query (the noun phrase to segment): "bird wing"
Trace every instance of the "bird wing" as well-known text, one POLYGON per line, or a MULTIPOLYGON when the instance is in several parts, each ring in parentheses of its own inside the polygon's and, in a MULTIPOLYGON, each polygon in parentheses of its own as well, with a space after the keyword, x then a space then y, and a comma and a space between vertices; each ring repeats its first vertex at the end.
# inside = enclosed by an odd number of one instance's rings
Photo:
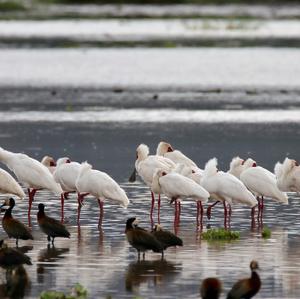
POLYGON ((162 244, 150 233, 146 231, 138 229, 134 229, 132 230, 131 231, 131 245, 136 245, 133 247, 140 247, 150 249, 154 251, 158 251, 158 252, 162 250, 162 244))
POLYGON ((159 242, 163 244, 165 248, 169 247, 170 246, 182 246, 183 244, 182 240, 174 234, 168 231, 162 230, 158 231, 154 231, 152 234, 156 237, 159 242))
POLYGON ((70 163, 66 163, 59 166, 53 174, 55 181, 61 185, 64 191, 76 191, 76 180, 78 176, 80 169, 80 164, 76 162, 72 162, 70 163))
POLYGON ((209 195, 209 193, 202 187, 196 183, 192 180, 177 173, 173 172, 159 178, 160 183, 163 193, 170 198, 176 196, 184 198, 185 197, 195 197, 199 198, 208 199, 209 195))
POLYGON ((184 164, 185 166, 196 167, 197 167, 196 163, 189 158, 181 152, 177 150, 176 150, 172 152, 168 152, 164 154, 164 158, 165 157, 171 160, 177 164, 180 163, 184 164))
POLYGON ((227 299, 236 299, 243 298, 243 296, 249 292, 249 287, 250 289, 249 283, 248 285, 247 280, 241 280, 234 284, 227 297, 227 299))
POLYGON ((68 237, 70 236, 70 234, 66 228, 62 223, 55 219, 47 216, 45 216, 39 223, 40 228, 44 231, 45 234, 50 235, 56 236, 56 235, 68 237))
POLYGON ((20 198, 24 198, 25 196, 25 194, 21 187, 16 181, 9 173, 2 169, 0 169, 0 192, 5 193, 9 193, 14 194, 20 197, 20 198))

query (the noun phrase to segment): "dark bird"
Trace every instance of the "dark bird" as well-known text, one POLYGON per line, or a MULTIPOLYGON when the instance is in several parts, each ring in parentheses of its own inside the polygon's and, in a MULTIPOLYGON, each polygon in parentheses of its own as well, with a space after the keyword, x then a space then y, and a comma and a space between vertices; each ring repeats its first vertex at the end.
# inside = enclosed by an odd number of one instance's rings
POLYGON ((162 229, 161 225, 157 224, 156 224, 152 232, 152 233, 158 241, 162 244, 163 248, 163 250, 165 250, 169 247, 176 246, 183 246, 183 242, 182 239, 181 239, 174 234, 168 231, 162 229))
POLYGON ((140 252, 143 252, 143 260, 145 257, 145 253, 147 250, 151 250, 155 252, 161 252, 163 255, 163 245, 149 232, 144 229, 138 227, 138 222, 136 218, 129 218, 126 223, 126 231, 125 229, 127 239, 131 246, 133 246, 138 252, 138 259, 140 259, 140 252))
POLYGON ((249 299, 256 295, 260 289, 261 287, 261 281, 259 276, 256 271, 257 270, 259 269, 258 263, 255 261, 251 261, 250 266, 250 268, 252 273, 250 278, 243 279, 234 284, 227 296, 227 299, 249 299))
POLYGON ((18 220, 13 218, 11 213, 15 205, 15 200, 12 198, 8 198, 10 199, 6 199, 4 203, 0 208, 4 206, 10 206, 8 207, 10 208, 6 209, 5 214, 2 220, 2 225, 9 238, 15 238, 16 240, 16 246, 18 246, 18 241, 19 239, 23 240, 27 240, 29 239, 33 240, 33 237, 28 227, 18 220))
POLYGON ((207 278, 203 280, 203 281, 200 288, 200 294, 202 299, 218 299, 220 296, 222 289, 222 284, 219 279, 215 278, 207 278))
POLYGON ((59 237, 70 238, 70 234, 64 225, 56 219, 46 216, 44 211, 45 207, 44 204, 39 203, 38 208, 39 210, 37 214, 37 218, 39 226, 43 232, 47 235, 48 242, 50 242, 52 237, 52 244, 54 244, 54 239, 55 237, 59 237))
POLYGON ((21 265, 23 264, 32 265, 30 258, 22 252, 16 249, 9 247, 5 244, 3 240, 1 240, 0 243, 0 266, 4 268, 7 268, 21 265))

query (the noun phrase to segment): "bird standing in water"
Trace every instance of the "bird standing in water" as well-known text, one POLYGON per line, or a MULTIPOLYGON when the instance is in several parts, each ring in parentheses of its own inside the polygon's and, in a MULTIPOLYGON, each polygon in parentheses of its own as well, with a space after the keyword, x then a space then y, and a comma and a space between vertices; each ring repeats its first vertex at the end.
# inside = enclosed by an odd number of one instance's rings
POLYGON ((203 280, 203 281, 200 288, 200 292, 202 299, 219 299, 222 289, 222 284, 219 279, 215 278, 207 278, 203 280))
POLYGON ((149 232, 142 228, 138 227, 138 222, 137 220, 134 216, 133 218, 129 218, 126 223, 126 229, 125 231, 127 239, 131 246, 133 246, 138 252, 138 258, 140 261, 140 252, 143 252, 143 260, 145 257, 145 253, 147 250, 151 250, 155 252, 161 252, 163 257, 163 246, 156 238, 156 237, 149 232))
POLYGON ((13 248, 9 247, 5 244, 3 240, 1 240, 0 243, 0 266, 4 268, 6 268, 16 266, 23 264, 32 265, 30 258, 22 252, 13 248))
POLYGON ((19 239, 23 240, 27 240, 29 239, 33 240, 33 237, 28 227, 18 220, 12 217, 12 211, 15 205, 15 200, 12 198, 10 198, 5 200, 3 204, 0 208, 4 206, 10 206, 8 207, 10 208, 6 209, 5 214, 2 220, 2 225, 9 238, 15 238, 16 240, 16 246, 18 246, 18 241, 19 239))
POLYGON ((37 218, 39 226, 43 232, 47 235, 48 242, 50 242, 52 237, 52 244, 54 244, 54 240, 56 236, 57 237, 70 238, 70 234, 64 225, 56 219, 46 216, 44 211, 45 207, 44 204, 39 203, 38 208, 39 210, 37 214, 37 218))
MULTIPOLYGON (((157 224, 156 224, 152 232, 152 233, 155 237, 162 245, 163 246, 163 250, 165 250, 169 247, 176 246, 183 246, 183 242, 182 239, 181 239, 174 234, 168 231, 162 229, 161 225, 157 224)), ((163 251, 162 254, 163 256, 163 251)))
POLYGON ((249 299, 256 295, 260 289, 261 287, 261 281, 259 276, 257 272, 255 271, 259 269, 258 263, 257 262, 253 260, 250 264, 250 268, 252 273, 250 278, 242 279, 235 283, 230 291, 227 296, 227 299, 249 299))

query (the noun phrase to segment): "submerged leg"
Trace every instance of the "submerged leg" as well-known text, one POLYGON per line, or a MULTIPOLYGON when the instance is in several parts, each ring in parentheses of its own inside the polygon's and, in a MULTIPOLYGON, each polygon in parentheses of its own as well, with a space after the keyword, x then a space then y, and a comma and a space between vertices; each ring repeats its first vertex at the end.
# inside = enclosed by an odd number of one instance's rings
POLYGON ((51 238, 49 234, 47 237, 48 243, 51 241, 51 238))
POLYGON ((96 199, 98 200, 98 203, 100 210, 98 225, 98 227, 102 227, 103 215, 103 209, 104 211, 103 205, 103 201, 99 200, 101 199, 96 199))
POLYGON ((227 229, 227 210, 226 203, 227 202, 223 201, 224 215, 224 228, 227 229))
POLYGON ((158 224, 160 224, 160 212, 161 198, 159 193, 158 198, 158 224))
POLYGON ((155 201, 155 197, 153 192, 151 190, 151 199, 152 197, 151 206, 150 214, 151 226, 152 226, 154 221, 153 220, 153 214, 155 201))
POLYGON ((211 211, 212 207, 214 207, 217 203, 218 205, 219 201, 217 201, 211 205, 207 208, 207 217, 210 221, 211 217, 211 211))
POLYGON ((34 197, 37 190, 38 189, 34 189, 30 190, 30 188, 27 189, 29 198, 28 217, 28 223, 30 227, 31 225, 31 221, 30 216, 31 218, 31 212, 32 202, 34 201, 34 197))
POLYGON ((16 238, 16 247, 18 247, 18 238, 16 238))
POLYGON ((63 192, 61 195, 61 222, 64 223, 64 203, 65 197, 63 192))

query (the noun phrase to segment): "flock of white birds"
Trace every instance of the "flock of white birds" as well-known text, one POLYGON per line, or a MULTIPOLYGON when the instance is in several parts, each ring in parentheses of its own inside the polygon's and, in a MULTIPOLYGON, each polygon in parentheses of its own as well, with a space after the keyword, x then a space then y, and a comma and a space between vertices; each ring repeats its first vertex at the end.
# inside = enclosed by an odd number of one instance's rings
MULTIPOLYGON (((231 204, 241 204, 249 206, 253 209, 258 206, 259 212, 263 207, 263 198, 266 197, 287 205, 288 199, 286 192, 300 192, 300 167, 296 160, 285 158, 284 163, 277 162, 274 169, 274 173, 260 166, 251 158, 244 160, 238 157, 233 158, 230 164, 230 169, 226 172, 218 171, 216 158, 210 159, 206 164, 204 170, 199 168, 197 164, 178 150, 174 150, 170 144, 161 141, 158 145, 156 155, 149 155, 149 147, 141 143, 136 150, 135 170, 130 180, 134 181, 136 171, 151 191, 152 197, 151 217, 155 201, 155 194, 159 195, 158 205, 160 208, 160 195, 164 195, 175 203, 175 216, 177 220, 180 213, 180 200, 187 198, 194 199, 197 203, 198 212, 204 213, 202 205, 210 199, 223 203, 226 218, 227 207, 231 210, 231 204)), ((98 200, 100 211, 99 225, 101 225, 103 212, 103 203, 105 199, 114 201, 126 209, 129 204, 129 200, 125 192, 116 181, 104 172, 93 169, 91 165, 86 162, 80 163, 71 161, 66 157, 55 160, 49 156, 44 157, 41 162, 21 153, 16 153, 0 148, 0 161, 4 164, 13 172, 17 179, 16 181, 7 171, 0 169, 0 193, 15 195, 22 199, 26 196, 20 184, 27 189, 29 197, 29 207, 28 212, 29 222, 32 202, 37 190, 47 189, 61 197, 62 222, 64 218, 64 200, 70 192, 76 192, 78 196, 78 222, 80 218, 81 207, 85 196, 89 194, 98 200)), ((208 214, 210 214, 211 205, 208 210, 208 214)))

